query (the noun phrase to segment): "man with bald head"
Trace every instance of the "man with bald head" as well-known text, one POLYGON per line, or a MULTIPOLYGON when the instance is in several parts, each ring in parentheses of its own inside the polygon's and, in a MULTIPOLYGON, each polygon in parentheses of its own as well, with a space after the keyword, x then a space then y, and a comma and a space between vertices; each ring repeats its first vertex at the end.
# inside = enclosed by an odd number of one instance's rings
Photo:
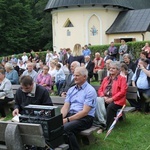
POLYGON ((27 70, 24 71, 22 75, 23 76, 27 76, 28 75, 32 77, 34 79, 32 80, 36 82, 36 81, 38 73, 32 68, 34 68, 34 64, 30 62, 28 63, 27 64, 27 70))
POLYGON ((69 136, 70 144, 71 145, 69 145, 72 150, 78 150, 80 149, 76 138, 75 135, 76 134, 82 131, 91 127, 93 122, 95 111, 96 105, 96 101, 97 95, 95 89, 87 82, 88 72, 86 68, 84 67, 76 67, 74 72, 74 76, 75 86, 71 87, 68 91, 66 97, 65 102, 61 110, 61 112, 63 116, 64 129, 65 133, 69 136))
POLYGON ((88 71, 88 79, 87 80, 90 84, 90 80, 93 76, 93 71, 95 64, 91 61, 90 56, 85 56, 85 66, 88 71))
POLYGON ((65 82, 63 84, 62 88, 60 90, 60 96, 62 97, 66 97, 66 93, 70 87, 71 87, 75 85, 74 78, 74 74, 73 76, 75 68, 80 66, 80 63, 78 61, 74 61, 71 63, 70 70, 70 74, 66 76, 65 82))

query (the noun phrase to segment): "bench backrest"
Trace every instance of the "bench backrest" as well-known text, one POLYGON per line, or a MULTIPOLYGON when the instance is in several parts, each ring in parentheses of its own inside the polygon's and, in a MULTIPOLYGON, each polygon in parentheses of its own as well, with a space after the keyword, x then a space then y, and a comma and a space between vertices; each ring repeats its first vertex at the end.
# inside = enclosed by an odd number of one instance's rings
MULTIPOLYGON (((129 86, 128 85, 126 96, 127 99, 132 99, 136 100, 137 98, 137 87, 129 86)), ((96 88, 95 89, 97 93, 100 86, 99 84, 99 86, 97 85, 92 87, 96 88)))
MULTIPOLYGON (((19 148, 15 147, 16 140, 20 140, 19 143, 30 145, 36 145, 34 146, 44 147, 45 145, 45 141, 43 132, 42 128, 40 124, 35 124, 23 123, 19 123, 7 122, 1 121, 0 124, 0 141, 5 142, 8 149, 11 147, 12 150, 16 149, 17 150, 19 148), (15 132, 18 130, 18 133, 17 133, 15 132), (18 134, 18 138, 17 135, 17 134, 18 134)), ((2 144, 0 147, 1 150, 1 146, 3 147, 4 146, 2 144)))
MULTIPOLYGON (((128 86, 126 95, 126 99, 132 99, 137 100, 137 87, 129 86, 128 86)), ((56 96, 51 96, 52 101, 54 105, 63 105, 64 103, 65 98, 64 97, 56 96)), ((97 93, 100 86, 96 85, 98 86, 93 86, 95 89, 97 93)))
POLYGON ((12 85, 13 94, 15 95, 17 90, 20 86, 21 85, 12 85))
POLYGON ((64 103, 65 98, 64 97, 56 96, 51 96, 52 102, 54 105, 63 105, 64 103))
MULTIPOLYGON (((56 96, 50 96, 54 105, 63 105, 64 103, 65 98, 64 97, 56 96)), ((99 87, 100 86, 92 86, 95 88, 96 92, 98 91, 99 87)))
POLYGON ((130 99, 137 100, 137 87, 129 86, 128 86, 127 90, 126 99, 130 99))
POLYGON ((98 90, 100 86, 100 85, 92 85, 98 94, 98 90))

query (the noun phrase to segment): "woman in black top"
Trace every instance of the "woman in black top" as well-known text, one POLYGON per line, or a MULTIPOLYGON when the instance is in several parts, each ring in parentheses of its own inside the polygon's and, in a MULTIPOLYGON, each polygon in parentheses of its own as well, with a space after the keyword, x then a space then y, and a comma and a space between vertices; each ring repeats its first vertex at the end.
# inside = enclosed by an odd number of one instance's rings
POLYGON ((84 57, 82 53, 82 48, 80 44, 75 44, 74 47, 72 54, 69 58, 68 61, 69 69, 71 64, 73 61, 77 61, 82 65, 80 66, 84 66, 84 57))

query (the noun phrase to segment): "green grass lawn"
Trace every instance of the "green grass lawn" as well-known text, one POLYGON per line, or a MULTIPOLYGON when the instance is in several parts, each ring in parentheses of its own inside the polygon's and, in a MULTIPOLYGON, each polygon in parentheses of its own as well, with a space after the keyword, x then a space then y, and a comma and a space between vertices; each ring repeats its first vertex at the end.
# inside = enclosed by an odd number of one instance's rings
POLYGON ((89 84, 96 86, 100 85, 100 83, 96 81, 93 81, 89 84))
POLYGON ((90 146, 85 146, 81 148, 84 150, 150 150, 150 115, 146 115, 141 113, 134 112, 132 113, 127 113, 126 116, 126 120, 117 123, 115 127, 107 138, 108 139, 104 140, 106 133, 106 132, 99 134, 95 133, 96 141, 96 142, 91 144, 90 146))

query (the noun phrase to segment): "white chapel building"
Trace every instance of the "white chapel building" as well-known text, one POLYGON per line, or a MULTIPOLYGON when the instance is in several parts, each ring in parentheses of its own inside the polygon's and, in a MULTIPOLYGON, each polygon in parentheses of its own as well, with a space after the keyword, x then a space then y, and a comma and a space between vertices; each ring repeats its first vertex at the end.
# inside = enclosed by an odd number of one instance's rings
POLYGON ((123 39, 127 42, 128 41, 137 41, 150 40, 150 0, 49 0, 45 8, 45 11, 51 12, 52 16, 53 40, 53 47, 57 52, 61 48, 73 48, 74 44, 79 43, 83 46, 86 44, 96 45, 100 45, 109 44, 112 40, 116 43, 120 43, 120 40, 123 39))

